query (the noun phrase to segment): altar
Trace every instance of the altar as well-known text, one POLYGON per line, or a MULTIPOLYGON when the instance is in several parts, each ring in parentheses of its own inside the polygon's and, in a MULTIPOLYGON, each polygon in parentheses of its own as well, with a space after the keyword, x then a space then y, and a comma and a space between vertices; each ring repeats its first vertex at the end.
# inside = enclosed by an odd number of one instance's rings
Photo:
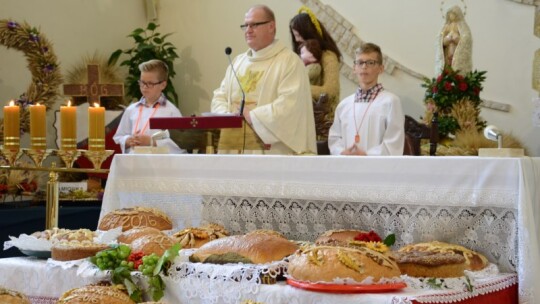
MULTIPOLYGON (((420 157, 346 157, 231 155, 187 155, 115 155, 103 199, 101 217, 113 209, 134 206, 151 206, 159 208, 173 218, 174 230, 209 222, 221 223, 233 234, 240 234, 255 229, 271 229, 279 231, 291 239, 312 240, 325 230, 343 228, 372 229, 383 235, 396 234, 395 249, 407 243, 435 240, 461 244, 482 253, 503 272, 498 285, 488 284, 489 290, 510 290, 517 279, 519 303, 534 303, 540 294, 533 285, 540 281, 540 241, 537 222, 540 217, 540 192, 535 189, 540 180, 540 158, 420 157)), ((244 299, 273 303, 271 299, 294 299, 299 303, 313 303, 323 299, 334 302, 367 303, 398 303, 431 302, 410 290, 382 295, 331 295, 300 290, 284 284, 248 286, 244 291, 232 282, 227 287, 197 282, 198 278, 173 277, 167 280, 166 300, 190 299, 190 303, 221 303, 226 301, 196 297, 196 293, 208 295, 211 290, 233 290, 244 299)), ((14 275, 25 268, 31 277, 47 276, 50 266, 41 261, 30 261, 28 265, 20 260, 0 259, 0 271, 14 275)), ((22 291, 41 299, 42 304, 59 296, 59 290, 49 287, 50 281, 24 279, 28 282, 22 291)), ((76 270, 72 269, 61 276, 73 277, 68 282, 72 285, 82 285, 93 278, 87 276, 77 281, 76 270)), ((13 288, 15 280, 5 277, 0 284, 13 288)), ((432 295, 430 299, 438 299, 439 294, 432 295)), ((461 298, 476 296, 464 294, 461 298)))
POLYGON ((422 157, 352 157, 212 155, 117 155, 113 161, 105 194, 101 215, 118 208, 141 205, 159 207, 174 218, 176 229, 205 222, 216 222, 223 225, 235 235, 259 228, 278 230, 290 239, 311 240, 328 229, 351 228, 374 230, 384 235, 395 233, 397 248, 407 243, 435 240, 457 243, 481 252, 504 272, 518 272, 520 302, 526 302, 533 298, 540 298, 540 291, 532 289, 534 282, 540 282, 540 250, 539 245, 540 193, 535 189, 540 182, 540 158, 422 157))

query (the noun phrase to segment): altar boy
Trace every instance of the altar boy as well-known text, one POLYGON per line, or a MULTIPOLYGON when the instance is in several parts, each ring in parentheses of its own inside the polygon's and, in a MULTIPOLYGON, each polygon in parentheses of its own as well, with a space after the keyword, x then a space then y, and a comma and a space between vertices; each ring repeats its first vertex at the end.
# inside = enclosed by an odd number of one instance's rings
MULTIPOLYGON (((138 102, 134 103, 127 107, 122 117, 116 133, 113 138, 116 143, 120 145, 123 153, 129 153, 137 146, 148 146, 153 145, 152 135, 161 130, 153 130, 149 128, 149 119, 155 117, 180 117, 182 116, 178 108, 166 98, 162 91, 167 87, 168 72, 168 68, 166 63, 160 60, 151 60, 138 65, 141 72, 140 80, 138 81, 141 92, 143 96, 138 102)), ((169 152, 174 153, 184 153, 169 137, 155 141, 157 146, 165 146, 169 148, 169 152)))
POLYGON ((365 43, 355 51, 354 72, 358 78, 359 87, 355 93, 342 100, 337 106, 333 123, 329 131, 328 143, 331 155, 402 155, 404 146, 404 117, 400 100, 396 95, 385 90, 378 80, 379 75, 384 72, 383 57, 380 47, 372 43, 365 43))

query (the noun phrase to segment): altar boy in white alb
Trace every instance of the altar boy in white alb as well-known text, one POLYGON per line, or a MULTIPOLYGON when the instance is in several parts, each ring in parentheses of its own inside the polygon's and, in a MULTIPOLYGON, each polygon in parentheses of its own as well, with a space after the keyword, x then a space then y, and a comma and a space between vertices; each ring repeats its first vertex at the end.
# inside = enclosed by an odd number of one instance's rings
POLYGON ((400 99, 394 94, 385 90, 378 81, 378 77, 384 70, 382 59, 382 53, 379 46, 371 43, 365 43, 355 51, 354 71, 358 78, 359 86, 355 94, 349 96, 342 100, 336 108, 333 124, 330 128, 328 142, 331 155, 403 155, 404 141, 404 117, 400 99))
MULTIPOLYGON (((113 139, 121 148, 123 153, 131 153, 138 146, 153 146, 152 136, 161 130, 154 130, 149 128, 149 120, 153 117, 180 117, 182 116, 178 108, 166 98, 162 92, 167 87, 168 72, 168 68, 165 62, 154 59, 140 64, 139 69, 141 72, 139 83, 140 89, 143 96, 139 101, 130 105, 125 110, 113 139)), ((184 153, 185 151, 178 147, 176 143, 168 137, 154 141, 156 146, 167 147, 170 153, 184 153)))

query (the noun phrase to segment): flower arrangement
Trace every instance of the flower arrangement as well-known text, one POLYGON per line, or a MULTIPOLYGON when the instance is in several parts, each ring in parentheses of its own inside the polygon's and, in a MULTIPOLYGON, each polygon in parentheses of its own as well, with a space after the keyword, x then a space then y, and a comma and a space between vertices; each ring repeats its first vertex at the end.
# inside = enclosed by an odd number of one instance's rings
POLYGON ((389 249, 388 247, 392 246, 395 242, 395 235, 393 234, 388 235, 384 240, 375 232, 371 230, 366 233, 360 233, 353 238, 355 239, 349 243, 352 245, 360 246, 362 247, 366 247, 372 250, 382 253, 386 253, 389 249))
POLYGON ((438 126, 440 139, 447 137, 451 134, 454 135, 457 131, 473 127, 477 130, 481 130, 486 126, 486 122, 480 119, 479 115, 481 102, 480 93, 483 89, 482 83, 486 80, 486 71, 472 71, 462 75, 457 71, 453 70, 450 66, 446 66, 440 75, 433 79, 426 78, 421 86, 426 88, 424 103, 426 104, 426 114, 424 118, 426 123, 430 123, 432 114, 438 111, 438 126), (473 114, 468 116, 470 119, 461 122, 458 116, 461 112, 458 108, 466 108, 473 114))

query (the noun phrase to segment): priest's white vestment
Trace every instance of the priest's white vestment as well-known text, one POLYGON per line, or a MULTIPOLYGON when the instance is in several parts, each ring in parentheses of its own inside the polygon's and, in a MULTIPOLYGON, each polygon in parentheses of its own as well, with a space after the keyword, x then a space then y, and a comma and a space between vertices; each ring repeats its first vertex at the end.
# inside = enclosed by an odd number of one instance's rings
MULTIPOLYGON (((265 48, 258 51, 250 49, 246 52, 237 56, 232 63, 245 93, 245 107, 251 109, 250 116, 253 128, 262 141, 270 146, 269 154, 289 154, 316 153, 316 143, 315 126, 309 80, 304 66, 298 55, 293 52, 278 40, 274 40, 272 44, 265 48)), ((229 65, 220 87, 214 91, 214 95, 211 105, 211 112, 216 113, 237 113, 242 96, 242 92, 236 79, 233 71, 229 65)))

